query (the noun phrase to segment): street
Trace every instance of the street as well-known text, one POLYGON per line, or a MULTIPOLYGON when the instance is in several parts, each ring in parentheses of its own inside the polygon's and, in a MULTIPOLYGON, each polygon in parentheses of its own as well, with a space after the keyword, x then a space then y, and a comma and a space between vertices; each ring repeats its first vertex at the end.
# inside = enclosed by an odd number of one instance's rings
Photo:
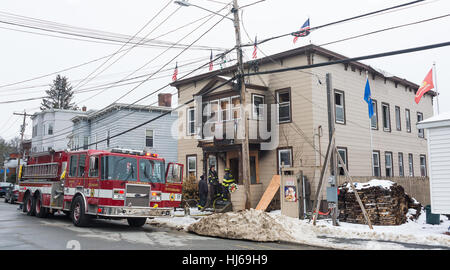
POLYGON ((28 216, 17 209, 19 205, 4 204, 2 198, 0 202, 0 249, 5 250, 63 250, 70 249, 93 250, 318 250, 323 248, 285 243, 260 243, 247 241, 233 240, 205 237, 162 227, 158 227, 147 224, 142 228, 130 228, 125 221, 95 220, 90 227, 86 228, 75 227, 69 218, 62 214, 42 219, 32 216, 28 216))

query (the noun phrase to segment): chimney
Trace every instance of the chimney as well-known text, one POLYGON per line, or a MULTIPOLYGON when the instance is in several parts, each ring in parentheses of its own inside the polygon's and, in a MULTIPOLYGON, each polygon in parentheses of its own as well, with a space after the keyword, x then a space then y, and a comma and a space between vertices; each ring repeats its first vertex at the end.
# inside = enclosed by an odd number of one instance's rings
POLYGON ((172 95, 173 94, 167 93, 162 93, 158 95, 158 106, 163 107, 171 107, 172 95))
POLYGON ((86 112, 87 108, 86 106, 83 106, 82 109, 83 112, 86 112))

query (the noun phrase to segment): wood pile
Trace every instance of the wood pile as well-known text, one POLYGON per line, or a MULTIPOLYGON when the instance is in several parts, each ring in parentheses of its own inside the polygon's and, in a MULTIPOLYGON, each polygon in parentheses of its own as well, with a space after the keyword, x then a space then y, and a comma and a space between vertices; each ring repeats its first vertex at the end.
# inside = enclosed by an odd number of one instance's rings
MULTIPOLYGON (((405 193, 404 188, 396 183, 387 188, 380 185, 370 185, 366 184, 366 187, 358 183, 357 191, 369 217, 373 225, 400 225, 406 223, 408 216, 408 212, 411 208, 416 210, 416 214, 410 216, 411 220, 418 219, 422 208, 422 205, 405 193)), ((340 211, 339 220, 343 222, 362 224, 366 224, 364 216, 354 193, 349 185, 346 183, 339 187, 338 207, 340 211)))

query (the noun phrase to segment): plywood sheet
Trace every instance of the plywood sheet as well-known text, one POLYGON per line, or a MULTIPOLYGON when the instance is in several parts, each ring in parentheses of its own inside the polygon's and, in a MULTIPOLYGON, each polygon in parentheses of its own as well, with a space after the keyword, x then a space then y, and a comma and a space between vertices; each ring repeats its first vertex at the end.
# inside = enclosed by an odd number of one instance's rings
POLYGON ((281 181, 280 175, 274 175, 269 185, 260 200, 256 208, 256 210, 261 210, 265 211, 267 208, 280 187, 281 181))

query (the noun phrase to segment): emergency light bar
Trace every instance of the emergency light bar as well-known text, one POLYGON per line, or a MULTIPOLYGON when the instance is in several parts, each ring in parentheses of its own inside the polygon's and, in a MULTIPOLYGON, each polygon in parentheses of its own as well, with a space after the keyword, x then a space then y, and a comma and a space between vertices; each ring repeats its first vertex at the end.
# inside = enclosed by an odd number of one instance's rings
POLYGON ((158 158, 158 154, 154 153, 149 153, 145 151, 142 151, 129 149, 113 148, 111 151, 111 153, 118 153, 127 154, 143 156, 148 156, 156 158, 158 158))

